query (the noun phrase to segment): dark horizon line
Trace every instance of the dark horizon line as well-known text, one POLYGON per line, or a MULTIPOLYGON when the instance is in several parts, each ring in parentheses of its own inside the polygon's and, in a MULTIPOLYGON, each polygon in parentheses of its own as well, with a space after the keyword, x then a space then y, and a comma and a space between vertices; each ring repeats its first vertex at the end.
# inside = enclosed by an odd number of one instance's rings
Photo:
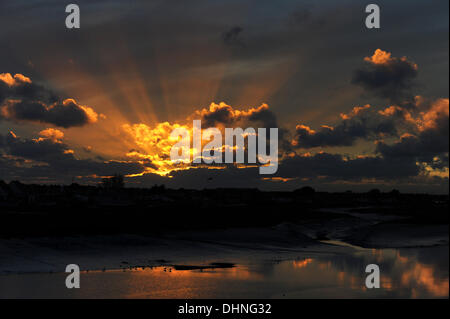
POLYGON ((446 193, 407 192, 402 192, 394 187, 389 191, 383 191, 376 187, 366 191, 355 191, 351 190, 341 191, 317 191, 314 187, 307 185, 291 190, 262 190, 257 187, 221 187, 209 188, 205 187, 201 189, 189 188, 179 187, 181 188, 169 188, 164 184, 154 184, 153 186, 139 187, 134 186, 130 187, 122 186, 124 187, 106 187, 102 186, 102 182, 98 182, 96 185, 84 184, 73 182, 70 184, 49 184, 29 183, 25 183, 18 180, 11 180, 9 183, 2 179, 0 179, 0 187, 2 183, 8 185, 15 182, 27 186, 52 187, 73 187, 71 186, 97 188, 109 190, 117 190, 121 189, 134 190, 149 190, 156 189, 168 191, 192 191, 192 192, 229 190, 228 191, 238 190, 241 191, 247 190, 248 191, 255 191, 263 193, 294 193, 311 192, 319 194, 367 194, 390 195, 425 195, 441 197, 450 195, 450 191, 446 193))

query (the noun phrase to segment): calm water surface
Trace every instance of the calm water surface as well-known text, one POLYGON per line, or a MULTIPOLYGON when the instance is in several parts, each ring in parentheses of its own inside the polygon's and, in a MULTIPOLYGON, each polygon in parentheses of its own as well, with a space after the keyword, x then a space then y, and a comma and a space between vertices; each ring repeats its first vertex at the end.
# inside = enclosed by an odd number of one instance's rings
POLYGON ((67 289, 64 284, 66 274, 17 274, 0 276, 0 298, 449 298, 449 253, 448 246, 442 247, 403 249, 357 249, 351 254, 315 254, 294 260, 275 262, 271 261, 246 264, 238 264, 234 268, 194 270, 176 270, 170 267, 139 268, 131 270, 91 271, 81 273, 81 289, 67 289), (381 289, 365 289, 365 266, 371 263, 379 264, 381 272, 381 289))

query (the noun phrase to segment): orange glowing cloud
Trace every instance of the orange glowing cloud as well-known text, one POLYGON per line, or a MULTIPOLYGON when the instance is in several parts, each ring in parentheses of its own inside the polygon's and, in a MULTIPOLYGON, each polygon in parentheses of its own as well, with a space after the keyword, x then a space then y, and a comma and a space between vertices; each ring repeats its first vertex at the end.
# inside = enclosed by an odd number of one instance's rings
POLYGON ((31 83, 31 79, 21 74, 16 74, 13 76, 9 73, 1 73, 0 76, 0 81, 2 81, 5 83, 10 87, 19 85, 21 83, 31 83))
POLYGON ((300 124, 302 125, 297 125, 296 128, 297 130, 301 130, 299 129, 307 131, 310 135, 311 133, 311 135, 316 133, 316 131, 312 129, 308 126, 304 125, 300 124))
MULTIPOLYGON (((97 113, 90 107, 78 104, 77 103, 74 99, 66 99, 62 102, 63 106, 68 107, 72 105, 76 105, 85 112, 87 119, 88 123, 95 123, 98 121, 99 117, 103 119, 107 117, 103 114, 99 114, 97 113)), ((56 107, 55 106, 55 105, 50 106, 50 108, 56 107)))
MULTIPOLYGON (((198 119, 202 121, 202 126, 203 136, 201 145, 203 149, 210 142, 205 137, 210 125, 220 130, 223 137, 224 127, 236 127, 240 125, 246 126, 250 121, 273 121, 273 114, 269 112, 269 107, 266 103, 258 107, 252 107, 245 110, 238 110, 222 102, 218 104, 214 103, 210 104, 209 108, 205 108, 193 112, 193 114, 187 117, 184 124, 164 122, 152 127, 144 123, 134 124, 126 124, 122 125, 122 129, 135 145, 126 155, 129 158, 141 162, 146 161, 152 164, 144 173, 153 173, 169 177, 172 171, 191 169, 200 167, 189 162, 180 163, 172 161, 170 157, 171 149, 179 140, 170 137, 171 133, 178 128, 182 128, 188 131, 192 135, 193 131, 192 122, 193 119, 198 119)), ((222 147, 217 151, 224 152, 228 149, 237 150, 237 146, 223 143, 222 147)), ((195 149, 192 144, 188 151, 194 158, 201 150, 195 149)), ((222 165, 209 165, 208 168, 215 169, 223 169, 222 165)), ((243 133, 244 138, 249 134, 243 133)))
POLYGON ((427 111, 420 114, 420 118, 418 120, 418 126, 421 131, 425 130, 430 129, 436 128, 438 119, 445 117, 449 118, 449 99, 439 99, 432 104, 431 108, 427 111))
MULTIPOLYGON (((377 49, 371 57, 366 57, 365 56, 364 61, 371 63, 375 65, 388 65, 396 62, 399 61, 407 62, 408 61, 406 57, 397 58, 395 57, 391 57, 391 53, 380 49, 377 49)), ((416 71, 418 68, 417 64, 412 64, 412 66, 416 71)))
POLYGON ((344 114, 346 113, 341 113, 340 116, 343 120, 349 119, 354 117, 358 115, 364 111, 365 110, 370 109, 371 106, 368 103, 367 105, 361 106, 355 106, 350 113, 344 114))
POLYGON ((391 57, 391 53, 384 51, 380 49, 376 49, 376 50, 372 56, 370 57, 365 57, 364 60, 371 63, 376 64, 385 64, 389 62, 392 58, 391 57))
POLYGON ((161 175, 166 175, 175 170, 184 168, 184 165, 175 164, 170 158, 171 147, 178 141, 171 138, 170 137, 171 132, 177 128, 184 128, 191 132, 193 128, 183 125, 175 124, 171 124, 168 122, 158 123, 154 128, 142 123, 130 125, 131 124, 124 124, 122 128, 133 140, 136 146, 136 150, 132 150, 125 155, 131 159, 134 159, 140 162, 143 161, 150 161, 153 165, 153 167, 149 167, 147 173, 155 173, 161 175))
POLYGON ((251 107, 246 110, 238 110, 223 102, 217 104, 212 102, 208 108, 204 108, 193 113, 188 119, 201 119, 206 125, 220 128, 225 126, 230 127, 235 127, 237 126, 244 127, 248 126, 248 122, 260 121, 268 126, 274 126, 276 121, 275 115, 269 110, 269 106, 264 103, 257 107, 251 107))
POLYGON ((64 99, 42 85, 33 83, 31 79, 21 74, 16 74, 13 76, 9 73, 2 73, 0 76, 0 87, 1 91, 0 98, 0 115, 7 120, 18 121, 26 121, 46 123, 66 128, 88 124, 97 122, 99 118, 105 118, 104 114, 99 114, 90 107, 77 103, 75 99, 69 98, 64 99))
POLYGON ((395 115, 398 112, 404 111, 403 110, 401 107, 397 106, 390 106, 382 110, 378 111, 379 114, 387 117, 395 115))
POLYGON ((449 99, 442 98, 437 100, 430 103, 426 110, 418 113, 413 111, 422 108, 425 103, 423 98, 417 95, 416 100, 416 109, 410 110, 400 106, 395 105, 387 107, 383 110, 378 111, 379 114, 386 117, 391 117, 397 114, 400 114, 404 120, 408 123, 412 124, 417 131, 420 132, 431 129, 436 129, 438 126, 438 121, 449 117, 449 99))
POLYGON ((41 137, 37 140, 49 139, 56 143, 60 143, 61 141, 64 137, 64 133, 61 131, 57 129, 51 128, 47 128, 47 129, 40 131, 39 134, 41 137))

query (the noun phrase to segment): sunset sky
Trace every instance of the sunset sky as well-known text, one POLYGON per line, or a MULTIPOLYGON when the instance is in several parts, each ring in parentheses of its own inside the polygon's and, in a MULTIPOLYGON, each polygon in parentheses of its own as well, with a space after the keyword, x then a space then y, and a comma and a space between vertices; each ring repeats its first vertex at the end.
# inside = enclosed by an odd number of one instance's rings
POLYGON ((254 187, 271 190, 287 190, 310 185, 320 190, 363 191, 377 187, 386 190, 396 188, 402 191, 448 193, 449 163, 449 26, 449 1, 376 1, 381 8, 381 30, 365 28, 365 6, 371 2, 358 1, 226 0, 76 1, 81 10, 81 28, 69 30, 65 26, 65 3, 60 1, 15 0, 0 2, 0 180, 44 183, 98 183, 102 178, 117 173, 126 175, 126 185, 141 187, 163 184, 175 188, 236 187, 254 187), (202 120, 203 127, 279 127, 279 167, 276 175, 260 176, 256 165, 174 165, 169 158, 171 143, 168 137, 173 128, 181 126, 191 129, 194 119, 202 120))

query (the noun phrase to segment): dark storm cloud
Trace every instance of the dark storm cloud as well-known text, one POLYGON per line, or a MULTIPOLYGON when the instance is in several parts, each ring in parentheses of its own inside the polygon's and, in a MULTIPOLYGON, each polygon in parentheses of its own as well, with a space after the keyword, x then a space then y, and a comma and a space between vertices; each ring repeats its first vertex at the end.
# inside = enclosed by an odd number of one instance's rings
POLYGON ((365 58, 366 64, 363 68, 356 70, 353 78, 352 83, 360 85, 369 92, 383 98, 389 99, 391 101, 397 103, 405 99, 412 99, 411 89, 414 84, 413 80, 417 77, 417 65, 405 58, 401 58, 391 57, 389 53, 378 49, 371 58, 365 58))
POLYGON ((376 151, 381 154, 386 158, 412 159, 416 159, 422 162, 426 162, 434 166, 443 168, 448 166, 449 138, 449 119, 448 113, 435 120, 435 126, 418 133, 417 135, 407 134, 401 137, 400 141, 390 145, 383 142, 378 143, 377 146, 376 151))
POLYGON ((227 31, 228 32, 223 33, 222 38, 225 44, 235 46, 244 46, 244 45, 239 36, 243 31, 243 27, 236 26, 227 31))
POLYGON ((163 184, 172 188, 194 188, 198 189, 223 187, 240 188, 276 189, 285 185, 290 189, 306 184, 330 184, 338 182, 359 183, 367 179, 376 179, 380 181, 391 182, 413 178, 420 174, 420 167, 413 161, 406 161, 398 159, 385 159, 381 157, 372 157, 349 159, 337 154, 322 153, 312 156, 297 156, 285 159, 279 166, 278 172, 273 176, 261 176, 257 167, 237 168, 232 166, 219 170, 212 170, 205 167, 181 171, 172 172, 173 178, 168 179, 154 174, 148 174, 135 178, 129 182, 144 185, 163 184), (279 180, 288 180, 283 183, 279 180))
POLYGON ((14 77, 8 73, 0 74, 0 118, 17 121, 31 121, 52 124, 57 126, 66 128, 76 126, 82 126, 91 123, 96 122, 98 114, 90 108, 85 106, 79 105, 74 99, 67 99, 63 100, 54 93, 43 86, 34 83, 28 78, 18 73, 14 77))
POLYGON ((202 111, 200 120, 203 122, 206 127, 214 127, 218 124, 222 124, 229 125, 233 124, 239 120, 234 114, 234 111, 232 107, 227 105, 218 105, 216 108, 202 111))
POLYGON ((401 178, 417 176, 421 170, 413 160, 387 159, 380 157, 363 157, 352 159, 347 158, 339 154, 319 153, 318 154, 305 156, 296 156, 291 158, 287 158, 279 167, 277 175, 286 178, 302 178, 306 177, 313 178, 321 176, 329 180, 353 180, 370 179, 372 178, 389 180, 401 178))
POLYGON ((449 153, 445 153, 447 154, 438 155, 436 159, 431 162, 430 165, 433 169, 436 169, 441 170, 449 167, 449 153))
POLYGON ((78 105, 76 101, 72 100, 66 100, 60 103, 55 103, 49 106, 46 105, 41 102, 29 101, 9 102, 1 109, 8 115, 4 117, 11 120, 30 121, 53 124, 57 126, 66 128, 85 125, 96 121, 96 116, 91 117, 82 106, 78 105))
POLYGON ((351 146, 358 138, 365 137, 365 127, 361 125, 348 127, 344 124, 335 129, 328 127, 322 128, 317 132, 304 125, 300 125, 296 127, 296 134, 295 138, 296 145, 300 148, 327 147, 326 146, 351 146))
POLYGON ((60 141, 53 140, 49 138, 29 139, 20 138, 11 133, 5 136, 0 135, 0 154, 3 153, 3 163, 10 165, 4 169, 9 172, 2 176, 5 178, 12 175, 21 175, 22 178, 37 177, 53 177, 62 180, 69 177, 90 175, 105 176, 110 176, 114 174, 135 174, 143 172, 145 168, 143 164, 129 162, 111 161, 102 162, 89 159, 77 159, 74 155, 73 151, 65 144, 60 141), (28 162, 28 165, 17 165, 17 164, 28 162), (18 173, 22 171, 22 174, 18 173))
POLYGON ((341 121, 334 126, 323 126, 316 131, 305 125, 297 125, 294 140, 294 145, 299 148, 306 148, 336 146, 352 146, 357 140, 374 141, 378 142, 376 152, 386 157, 428 158, 425 162, 429 162, 433 157, 449 151, 449 129, 448 125, 449 117, 449 110, 448 99, 442 99, 432 100, 417 96, 414 101, 410 101, 382 109, 376 108, 369 105, 362 107, 354 107, 350 113, 346 114, 341 113, 341 121), (388 144, 384 140, 390 137, 401 137, 400 141, 388 144))
POLYGON ((397 133, 397 127, 394 117, 389 117, 381 115, 368 105, 364 107, 355 107, 351 114, 341 114, 342 120, 335 127, 327 126, 323 126, 320 130, 316 131, 304 125, 298 125, 296 129, 294 141, 296 147, 301 148, 326 147, 329 146, 352 146, 358 139, 371 140, 377 139, 381 135, 386 136, 395 136, 397 133))
POLYGON ((260 127, 272 128, 277 127, 277 116, 270 110, 268 105, 264 104, 258 107, 250 108, 247 112, 246 110, 242 111, 233 109, 233 107, 221 102, 220 104, 212 104, 209 109, 204 109, 195 113, 199 115, 202 122, 207 127, 213 127, 221 124, 230 127, 241 125, 245 127, 253 123, 261 125, 260 127))
POLYGON ((387 158, 410 158, 436 166, 448 166, 449 138, 449 99, 439 99, 434 101, 421 98, 418 98, 414 106, 418 112, 417 117, 407 116, 406 119, 414 125, 413 129, 401 136, 400 140, 394 143, 390 144, 380 141, 377 145, 377 152, 387 158))
POLYGON ((55 103, 58 99, 57 95, 52 92, 41 85, 34 83, 32 83, 30 79, 20 74, 13 75, 8 73, 0 74, 0 105, 5 100, 9 98, 13 99, 17 99, 36 100, 41 101, 44 103, 55 103))
POLYGON ((290 132, 279 125, 276 114, 271 110, 267 104, 241 111, 233 109, 233 107, 221 102, 220 104, 211 104, 210 108, 195 112, 194 119, 201 119, 203 127, 215 127, 218 125, 222 125, 229 128, 236 127, 246 128, 251 127, 256 130, 259 128, 278 128, 278 135, 279 147, 283 152, 287 152, 291 151, 290 132))

